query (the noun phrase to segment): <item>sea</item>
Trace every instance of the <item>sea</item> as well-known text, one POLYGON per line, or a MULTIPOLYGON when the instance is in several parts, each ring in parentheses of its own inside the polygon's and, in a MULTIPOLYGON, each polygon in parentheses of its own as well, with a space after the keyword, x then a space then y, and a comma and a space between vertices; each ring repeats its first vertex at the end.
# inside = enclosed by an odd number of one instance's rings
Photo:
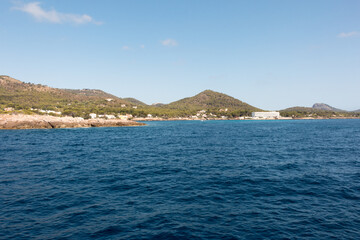
POLYGON ((146 126, 132 127, 25 130, 0 130, 0 239, 206 239, 360 239, 360 119, 345 119, 339 120, 199 121, 180 121, 146 122, 146 126))

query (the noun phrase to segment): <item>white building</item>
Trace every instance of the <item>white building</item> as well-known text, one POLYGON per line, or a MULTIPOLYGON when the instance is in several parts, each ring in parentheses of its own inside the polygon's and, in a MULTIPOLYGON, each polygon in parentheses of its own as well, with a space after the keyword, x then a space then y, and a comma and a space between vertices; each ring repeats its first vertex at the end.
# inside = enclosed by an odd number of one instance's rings
POLYGON ((41 110, 37 110, 42 113, 47 113, 47 114, 51 113, 60 115, 63 113, 51 110, 45 110, 39 109, 41 110))
POLYGON ((114 119, 117 118, 113 115, 106 115, 104 116, 108 119, 114 119))
POLYGON ((94 113, 90 113, 89 115, 91 119, 95 119, 97 116, 98 115, 94 113))
POLYGON ((129 118, 129 116, 127 115, 123 115, 119 114, 118 117, 119 119, 124 120, 128 120, 129 118))
POLYGON ((9 111, 7 112, 14 111, 14 108, 10 107, 6 107, 8 108, 4 108, 4 111, 9 111))
POLYGON ((280 118, 280 113, 278 112, 252 112, 252 118, 259 119, 269 119, 280 118))

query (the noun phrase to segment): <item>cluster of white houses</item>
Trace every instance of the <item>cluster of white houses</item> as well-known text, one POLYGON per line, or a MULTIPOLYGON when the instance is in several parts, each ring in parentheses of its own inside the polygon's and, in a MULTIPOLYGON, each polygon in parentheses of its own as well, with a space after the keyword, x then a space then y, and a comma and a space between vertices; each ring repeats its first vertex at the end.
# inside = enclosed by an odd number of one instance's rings
MULTIPOLYGON (((126 104, 121 104, 122 109, 123 108, 127 107, 126 104)), ((137 109, 137 106, 132 106, 133 109, 137 109)))
MULTIPOLYGON (((217 115, 214 114, 210 112, 211 113, 207 113, 207 111, 205 110, 201 110, 197 112, 196 115, 191 116, 191 119, 198 120, 212 118, 218 118, 217 115)), ((227 109, 220 109, 221 112, 226 112, 229 110, 227 109)), ((220 118, 224 119, 228 118, 226 116, 221 116, 220 118)))
MULTIPOLYGON (((278 119, 282 118, 280 115, 280 113, 275 111, 271 111, 273 112, 252 112, 252 116, 250 117, 239 117, 239 119, 278 119)), ((196 112, 198 113, 190 118, 194 119, 213 118, 217 118, 217 116, 215 114, 209 113, 207 115, 206 110, 202 110, 198 112, 196 112)), ((228 111, 227 107, 226 109, 220 109, 221 112, 226 112, 228 111)), ((220 116, 221 119, 227 119, 227 117, 225 116, 220 116)))
MULTIPOLYGON (((253 112, 251 117, 241 117, 238 119, 278 119, 282 118, 279 112, 253 112)), ((100 118, 113 119, 117 118, 125 120, 132 119, 133 115, 129 114, 123 115, 110 115, 106 114, 102 115, 98 115, 94 113, 90 113, 89 115, 91 119, 100 118)), ((206 110, 202 110, 198 112, 196 112, 198 113, 190 118, 195 120, 198 119, 216 118, 218 117, 214 114, 210 113, 206 113, 206 110)), ((150 114, 148 114, 146 118, 152 119, 156 119, 158 117, 154 117, 150 114)), ((228 119, 226 118, 228 117, 224 116, 219 117, 222 119, 228 119)))
POLYGON ((279 112, 278 112, 272 111, 274 112, 252 112, 252 118, 255 119, 279 119, 281 117, 279 112))
POLYGON ((133 116, 132 114, 128 114, 124 115, 118 114, 117 116, 113 115, 103 114, 105 115, 99 115, 101 114, 97 115, 96 113, 90 113, 89 116, 91 119, 102 118, 110 119, 114 119, 118 118, 124 120, 128 120, 134 117, 133 116))
MULTIPOLYGON (((273 111, 270 112, 252 112, 252 116, 250 117, 240 117, 237 119, 253 119, 257 120, 266 119, 292 119, 290 118, 281 117, 279 112, 273 111)), ((197 114, 184 119, 202 120, 200 119, 228 119, 226 118, 228 117, 224 116, 217 117, 217 115, 211 113, 207 113, 207 111, 205 110, 201 110, 196 113, 197 114)), ((116 119, 116 118, 124 120, 128 120, 133 118, 133 114, 122 114, 124 115, 118 114, 119 115, 103 114, 104 115, 94 113, 90 113, 89 116, 92 119, 100 118, 111 119, 116 119)), ((41 113, 61 115, 62 113, 58 111, 38 109, 35 109, 31 108, 31 110, 40 112, 41 113)), ((150 114, 147 114, 147 119, 160 119, 162 118, 155 117, 150 114)), ((4 108, 4 111, 9 112, 11 112, 15 110, 15 109, 11 107, 6 107, 8 108, 4 108)), ((226 108, 224 109, 220 109, 221 112, 226 112, 229 110, 226 108)), ((181 119, 183 118, 179 118, 177 119, 181 119)))

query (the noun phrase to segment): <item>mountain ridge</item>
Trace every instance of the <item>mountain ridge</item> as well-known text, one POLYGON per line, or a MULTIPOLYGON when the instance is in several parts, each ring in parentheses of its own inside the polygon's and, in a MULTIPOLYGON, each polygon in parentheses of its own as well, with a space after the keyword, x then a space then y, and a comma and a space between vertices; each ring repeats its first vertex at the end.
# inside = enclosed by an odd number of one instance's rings
POLYGON ((0 84, 1 88, 6 89, 10 93, 15 93, 13 92, 20 93, 21 91, 28 92, 38 92, 55 94, 56 96, 75 97, 75 99, 79 98, 81 99, 85 97, 96 98, 112 98, 118 100, 122 100, 114 95, 110 94, 98 89, 76 89, 56 88, 50 87, 46 85, 30 83, 26 83, 16 79, 4 75, 0 75, 0 84))
MULTIPOLYGON (((104 114, 128 114, 140 117, 153 116, 159 116, 164 118, 177 117, 189 117, 205 111, 212 116, 232 118, 243 116, 251 116, 251 112, 263 110, 249 104, 226 94, 207 89, 191 97, 187 97, 167 104, 156 104, 148 105, 134 98, 121 98, 98 89, 69 89, 53 88, 45 85, 23 82, 5 75, 0 75, 0 113, 7 113, 7 109, 12 109, 26 114, 41 113, 40 110, 50 110, 66 116, 72 116, 89 117, 89 113, 104 114)), ((349 112, 335 108, 323 103, 317 103, 310 107, 293 107, 280 110, 281 116, 345 116, 358 116, 360 110, 349 112)))
POLYGON ((34 110, 50 110, 73 116, 88 116, 89 113, 103 114, 108 113, 117 114, 122 113, 131 114, 143 117, 149 115, 168 117, 181 117, 192 116, 200 110, 210 111, 215 116, 227 116, 231 117, 238 116, 250 116, 252 111, 260 111, 262 110, 225 94, 209 90, 201 92, 194 96, 186 98, 167 104, 162 104, 148 105, 134 98, 121 98, 97 89, 67 89, 53 88, 45 85, 21 82, 21 81, 8 76, 0 75, 0 110, 5 109, 25 110, 29 113, 34 110))

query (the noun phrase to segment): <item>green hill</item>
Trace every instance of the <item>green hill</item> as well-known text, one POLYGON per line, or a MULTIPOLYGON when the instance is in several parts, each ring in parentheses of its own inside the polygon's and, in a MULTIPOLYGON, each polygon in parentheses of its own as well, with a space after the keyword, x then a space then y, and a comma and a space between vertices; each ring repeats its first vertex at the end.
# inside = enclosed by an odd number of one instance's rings
POLYGON ((206 90, 192 97, 185 98, 171 103, 163 106, 163 107, 175 109, 179 109, 186 110, 184 109, 193 110, 200 110, 204 109, 213 110, 227 109, 232 111, 236 110, 247 111, 261 111, 261 110, 246 103, 225 94, 209 90, 206 90))
POLYGON ((100 90, 90 89, 75 90, 73 89, 62 89, 54 88, 39 84, 27 83, 17 80, 8 76, 0 76, 0 112, 6 112, 5 109, 13 109, 27 113, 40 113, 44 110, 49 110, 59 112, 64 115, 88 117, 89 113, 106 114, 119 114, 127 113, 143 117, 149 114, 162 117, 189 117, 201 110, 206 110, 217 116, 225 116, 232 117, 250 115, 252 111, 259 111, 259 109, 227 95, 209 90, 204 91, 193 97, 186 98, 169 104, 158 104, 150 106, 134 98, 120 98, 100 90))
POLYGON ((297 111, 312 112, 321 112, 326 110, 318 109, 310 107, 294 106, 296 107, 292 107, 281 110, 282 111, 297 111))
POLYGON ((78 90, 53 88, 40 84, 26 83, 7 76, 2 75, 0 78, 0 109, 8 108, 10 107, 16 110, 35 111, 30 109, 45 110, 51 110, 61 112, 65 115, 84 116, 91 112, 99 113, 112 112, 120 112, 122 104, 127 104, 130 108, 133 104, 100 90, 86 89, 78 90))
POLYGON ((0 75, 0 89, 4 95, 6 92, 8 95, 12 95, 21 96, 21 94, 28 95, 33 94, 35 99, 37 99, 39 93, 43 93, 45 95, 50 95, 54 97, 67 98, 71 98, 71 100, 77 100, 82 101, 80 100, 97 99, 107 99, 111 98, 115 100, 123 101, 115 96, 105 92, 101 90, 91 89, 84 89, 80 90, 70 89, 64 89, 52 88, 45 85, 29 83, 22 82, 8 76, 0 75))
POLYGON ((300 106, 288 108, 280 111, 281 116, 286 117, 299 117, 297 118, 306 117, 337 117, 359 117, 359 114, 357 113, 352 112, 348 112, 334 108, 333 108, 329 106, 331 110, 330 111, 328 107, 321 105, 321 106, 314 104, 314 106, 312 107, 298 107, 300 106))

